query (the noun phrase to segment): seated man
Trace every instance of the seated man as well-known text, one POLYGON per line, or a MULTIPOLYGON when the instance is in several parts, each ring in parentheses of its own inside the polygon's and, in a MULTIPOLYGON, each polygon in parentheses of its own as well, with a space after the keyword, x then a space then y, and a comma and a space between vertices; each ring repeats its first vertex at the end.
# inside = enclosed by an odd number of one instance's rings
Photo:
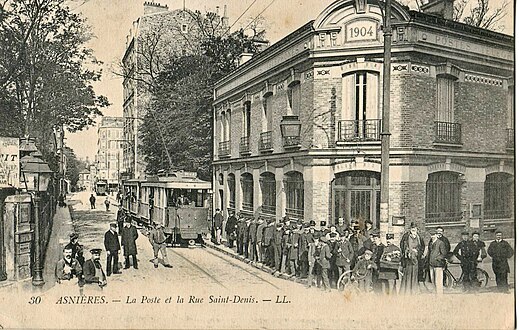
POLYGON ((80 289, 83 286, 82 275, 83 277, 82 268, 78 261, 72 257, 72 249, 69 247, 65 247, 63 250, 63 258, 59 260, 56 264, 55 268, 55 272, 56 282, 61 285, 70 287, 74 287, 79 286, 80 289))
POLYGON ((107 285, 106 276, 101 265, 100 261, 101 249, 91 249, 90 252, 92 256, 89 260, 85 261, 84 268, 84 278, 85 284, 97 284, 101 288, 107 285))

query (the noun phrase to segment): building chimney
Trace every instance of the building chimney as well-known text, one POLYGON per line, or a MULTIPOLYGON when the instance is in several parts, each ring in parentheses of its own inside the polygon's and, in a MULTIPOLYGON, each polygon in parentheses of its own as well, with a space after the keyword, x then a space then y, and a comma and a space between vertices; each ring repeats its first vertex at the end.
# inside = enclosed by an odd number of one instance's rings
POLYGON ((247 52, 243 52, 239 57, 239 65, 241 65, 245 63, 251 59, 252 59, 253 55, 252 53, 247 52))
POLYGON ((224 9, 222 19, 221 17, 222 23, 223 28, 228 28, 229 24, 229 19, 227 15, 227 5, 224 5, 224 9))
POLYGON ((155 13, 164 12, 168 11, 168 6, 166 5, 161 5, 160 3, 156 3, 152 1, 147 1, 145 2, 144 3, 144 15, 155 14, 155 13))
POLYGON ((453 20, 454 14, 454 0, 432 0, 427 3, 421 6, 421 10, 426 13, 442 17, 443 19, 453 20))

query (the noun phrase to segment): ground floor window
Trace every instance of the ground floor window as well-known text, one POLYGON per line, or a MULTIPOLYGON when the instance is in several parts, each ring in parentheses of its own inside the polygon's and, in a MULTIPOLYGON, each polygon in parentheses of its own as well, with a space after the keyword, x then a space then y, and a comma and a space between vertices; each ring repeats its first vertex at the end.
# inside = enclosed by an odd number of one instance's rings
POLYGON ((236 207, 236 186, 235 175, 231 173, 232 174, 229 174, 227 179, 229 195, 229 208, 234 210, 236 207))
POLYGON ((244 173, 241 177, 241 183, 243 195, 242 208, 247 211, 253 211, 254 190, 253 187, 253 178, 252 174, 248 173, 244 173))
POLYGON ((290 172, 285 175, 284 183, 286 196, 286 214, 289 218, 300 219, 304 219, 304 185, 303 174, 299 172, 290 172))
POLYGON ((512 175, 505 173, 493 173, 486 176, 484 187, 484 217, 487 219, 505 219, 513 217, 514 192, 514 179, 512 175))
POLYGON ((437 172, 429 175, 426 185, 426 215, 425 213, 426 222, 431 223, 435 223, 461 221, 462 217, 460 201, 461 182, 459 173, 449 172, 437 172))
POLYGON ((358 221, 361 227, 364 227, 364 223, 368 220, 372 222, 374 226, 378 226, 380 215, 380 211, 379 207, 380 201, 380 173, 368 171, 350 171, 336 174, 333 184, 333 206, 335 219, 332 220, 335 224, 340 217, 344 218, 347 223, 354 221, 358 221))
POLYGON ((261 174, 260 181, 261 188, 262 194, 262 212, 267 214, 274 215, 276 214, 276 185, 275 174, 268 172, 261 174))

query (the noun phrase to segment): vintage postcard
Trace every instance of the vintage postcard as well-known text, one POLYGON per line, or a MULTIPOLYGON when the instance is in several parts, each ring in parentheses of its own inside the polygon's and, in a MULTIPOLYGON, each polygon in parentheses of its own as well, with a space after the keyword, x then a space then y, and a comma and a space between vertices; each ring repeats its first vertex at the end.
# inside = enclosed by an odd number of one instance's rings
POLYGON ((515 170, 515 2, 505 0, 0 0, 0 328, 63 329, 513 329, 516 325, 515 302, 516 219, 515 170))

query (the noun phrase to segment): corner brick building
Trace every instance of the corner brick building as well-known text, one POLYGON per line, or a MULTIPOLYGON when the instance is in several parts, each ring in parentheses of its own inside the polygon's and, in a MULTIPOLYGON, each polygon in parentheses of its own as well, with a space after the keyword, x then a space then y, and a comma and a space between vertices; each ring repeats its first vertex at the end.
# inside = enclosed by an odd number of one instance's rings
MULTIPOLYGON (((357 220, 362 224, 368 219, 379 226, 383 57, 382 15, 376 0, 340 0, 334 2, 315 19, 252 58, 215 86, 214 119, 214 207, 224 209, 224 216, 232 209, 254 216, 270 217, 278 220, 283 216, 315 221, 319 225, 335 223, 340 216, 348 221, 357 220)), ((421 12, 412 11, 393 2, 392 16, 391 115, 389 231, 399 236, 413 221, 423 231, 443 226, 447 235, 456 240, 461 229, 478 230, 489 236, 498 228, 511 235, 515 226, 514 201, 514 37, 451 21, 452 1, 431 1, 421 12)))

